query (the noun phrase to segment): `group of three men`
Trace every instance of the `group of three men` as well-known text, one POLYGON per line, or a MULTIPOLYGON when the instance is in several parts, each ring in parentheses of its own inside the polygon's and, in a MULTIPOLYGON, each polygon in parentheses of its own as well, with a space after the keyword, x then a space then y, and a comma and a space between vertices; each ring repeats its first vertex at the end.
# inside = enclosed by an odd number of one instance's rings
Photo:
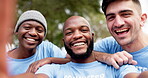
MULTIPOLYGON (((50 64, 45 65, 38 69, 34 76, 36 77, 43 78, 49 77, 54 78, 109 78, 135 78, 140 77, 144 78, 144 74, 145 76, 147 72, 142 73, 139 77, 138 71, 143 72, 143 70, 147 70, 148 66, 147 62, 144 62, 140 60, 145 60, 147 56, 146 51, 148 41, 147 40, 148 35, 143 32, 141 28, 146 20, 147 16, 146 14, 141 13, 141 9, 140 2, 137 0, 103 0, 103 3, 102 8, 106 17, 107 24, 109 31, 112 35, 115 38, 107 38, 98 43, 95 44, 94 48, 93 47, 93 38, 94 34, 92 32, 89 24, 87 20, 82 17, 78 16, 73 16, 67 19, 65 23, 64 24, 63 31, 64 37, 63 39, 66 51, 71 57, 71 62, 62 65, 52 64, 48 65, 50 64), (131 64, 135 64, 138 63, 136 69, 135 66, 129 65, 122 65, 127 63, 131 64), (97 61, 98 60, 114 66, 116 68, 113 68, 113 67, 97 61), (115 53, 115 54, 100 53, 102 52, 115 53), (118 52, 124 50, 128 52, 118 52), (132 58, 131 54, 132 56, 133 54, 133 60, 132 58), (120 67, 120 69, 118 65, 122 66, 120 67), (99 52, 95 52, 96 51, 101 51, 99 52), (126 53, 129 52, 130 54, 126 53)), ((43 45, 41 44, 40 44, 43 38, 47 31, 46 25, 43 20, 43 22, 39 20, 35 20, 30 18, 31 19, 21 21, 21 23, 17 25, 18 30, 17 32, 20 37, 18 35, 18 39, 22 39, 22 43, 19 45, 23 45, 13 51, 9 52, 9 56, 12 56, 11 55, 16 57, 20 60, 18 55, 12 54, 19 52, 24 51, 25 54, 25 49, 21 48, 27 47, 28 56, 19 57, 22 58, 30 57, 26 59, 29 59, 37 55, 36 48, 34 50, 34 47, 38 45, 43 45), (20 49, 21 51, 18 50, 20 49)), ((40 52, 44 53, 44 50, 40 52)), ((22 55, 26 55, 24 54, 22 53, 22 55)))

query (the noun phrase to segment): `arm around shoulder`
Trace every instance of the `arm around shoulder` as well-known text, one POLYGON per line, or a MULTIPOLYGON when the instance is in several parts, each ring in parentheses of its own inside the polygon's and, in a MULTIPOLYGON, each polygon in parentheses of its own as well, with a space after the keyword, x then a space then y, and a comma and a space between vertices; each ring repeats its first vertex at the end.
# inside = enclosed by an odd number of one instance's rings
POLYGON ((8 77, 10 78, 49 78, 47 75, 43 74, 38 74, 28 73, 25 73, 17 75, 13 76, 8 77))

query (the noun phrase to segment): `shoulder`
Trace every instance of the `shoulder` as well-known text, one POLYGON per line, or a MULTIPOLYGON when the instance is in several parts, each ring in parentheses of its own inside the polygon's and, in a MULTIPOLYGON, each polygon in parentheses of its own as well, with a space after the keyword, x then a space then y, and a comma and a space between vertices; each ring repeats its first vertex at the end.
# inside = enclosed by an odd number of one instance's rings
POLYGON ((98 46, 107 47, 111 47, 115 46, 120 47, 120 46, 116 40, 111 36, 109 37, 107 37, 103 39, 99 40, 94 43, 95 47, 98 46))
POLYGON ((112 36, 108 36, 110 37, 107 37, 97 41, 97 42, 102 43, 100 42, 108 43, 113 42, 111 43, 116 43, 116 41, 112 36))
POLYGON ((40 72, 44 71, 45 72, 49 72, 49 71, 58 69, 60 66, 59 64, 48 64, 44 65, 38 69, 37 73, 40 72))
POLYGON ((43 41, 42 42, 38 47, 45 47, 52 48, 56 47, 57 49, 57 46, 51 42, 47 40, 43 41))
POLYGON ((44 45, 52 45, 54 44, 47 40, 43 41, 42 42, 39 46, 44 45))
POLYGON ((126 74, 131 73, 139 73, 138 69, 133 65, 127 65, 129 64, 125 65, 122 65, 119 70, 117 70, 119 76, 122 77, 120 76, 124 77, 126 74))

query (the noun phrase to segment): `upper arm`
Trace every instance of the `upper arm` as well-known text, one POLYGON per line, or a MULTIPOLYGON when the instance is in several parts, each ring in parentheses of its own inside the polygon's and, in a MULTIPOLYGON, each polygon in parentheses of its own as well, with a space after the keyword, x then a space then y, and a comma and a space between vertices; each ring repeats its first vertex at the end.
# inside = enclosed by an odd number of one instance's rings
POLYGON ((138 77, 139 78, 148 78, 148 71, 145 71, 141 73, 138 77))
POLYGON ((129 73, 125 75, 124 78, 138 78, 139 74, 140 73, 129 73))
POLYGON ((51 78, 49 77, 45 74, 37 74, 36 73, 35 78, 51 78))

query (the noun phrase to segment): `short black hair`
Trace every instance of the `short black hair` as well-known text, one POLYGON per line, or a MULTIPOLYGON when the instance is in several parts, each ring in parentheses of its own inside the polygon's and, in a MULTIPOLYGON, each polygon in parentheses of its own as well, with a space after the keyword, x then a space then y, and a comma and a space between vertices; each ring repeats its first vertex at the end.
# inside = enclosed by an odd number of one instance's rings
MULTIPOLYGON (((111 2, 120 1, 131 1, 129 0, 103 0, 102 5, 102 10, 104 13, 105 14, 106 14, 106 10, 109 4, 113 3, 111 2)), ((141 5, 139 0, 132 0, 135 4, 139 5, 140 9, 141 7, 141 5)))

